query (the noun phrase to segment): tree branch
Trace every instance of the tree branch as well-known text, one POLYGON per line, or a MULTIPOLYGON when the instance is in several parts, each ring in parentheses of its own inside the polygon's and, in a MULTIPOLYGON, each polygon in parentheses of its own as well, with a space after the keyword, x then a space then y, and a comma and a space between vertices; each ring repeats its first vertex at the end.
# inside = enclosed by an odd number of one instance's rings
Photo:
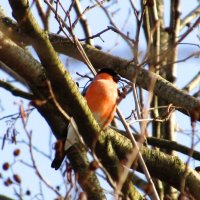
POLYGON ((3 195, 0 195, 0 199, 3 200, 15 200, 13 199, 3 195))
POLYGON ((26 99, 31 100, 35 99, 35 96, 31 93, 25 92, 15 87, 11 84, 5 81, 1 80, 0 81, 0 87, 1 87, 7 90, 13 94, 14 96, 18 96, 26 99))
POLYGON ((79 0, 75 0, 74 3, 74 8, 77 15, 77 17, 80 21, 80 23, 83 29, 84 33, 86 37, 86 43, 91 45, 93 44, 93 40, 90 38, 92 34, 91 35, 91 30, 89 26, 88 22, 85 15, 84 14, 82 10, 81 4, 79 0))
POLYGON ((194 19, 200 15, 200 5, 199 5, 186 16, 181 20, 180 26, 180 30, 182 30, 185 26, 189 25, 190 22, 194 19))
MULTIPOLYGON (((151 81, 155 81, 155 86, 153 90, 156 95, 167 101, 175 106, 182 107, 180 111, 187 115, 194 109, 200 106, 200 101, 197 99, 189 95, 177 88, 172 84, 158 75, 141 68, 139 71, 136 82, 140 86, 144 89, 149 90, 149 84, 151 81)), ((88 45, 83 45, 83 47, 86 52, 88 57, 95 68, 99 68, 108 67, 115 69, 121 75, 129 80, 132 80, 132 78, 136 72, 137 69, 135 65, 127 60, 105 53, 99 50, 88 45)), ((56 51, 79 60, 83 62, 83 59, 79 53, 75 45, 70 41, 63 37, 54 34, 50 34, 49 38, 56 51)), ((12 27, 13 33, 9 31, 11 38, 17 40, 18 43, 22 43, 23 40, 26 44, 30 44, 30 37, 23 33, 21 37, 16 29, 16 24, 15 26, 11 23, 5 23, 5 17, 2 18, 0 18, 0 23, 1 27, 7 34, 11 24, 11 29, 12 27)), ((200 120, 200 113, 197 119, 200 120)))
MULTIPOLYGON (((190 156, 195 159, 200 161, 200 152, 195 150, 192 151, 192 156, 191 153, 191 148, 185 146, 180 144, 175 141, 172 141, 164 139, 153 137, 146 137, 146 138, 148 145, 149 145, 163 149, 169 150, 172 151, 174 150, 184 154, 190 156)), ((128 138, 127 133, 125 131, 119 130, 115 130, 120 133, 126 137, 128 138)), ((137 142, 139 140, 141 136, 139 135, 134 134, 134 136, 137 142)))
MULTIPOLYGON (((186 173, 185 180, 185 189, 187 188, 192 195, 198 200, 200 199, 199 193, 200 187, 200 175, 194 170, 187 166, 176 156, 168 155, 157 150, 149 149, 145 147, 141 147, 141 153, 144 159, 149 171, 152 176, 170 184, 174 187, 179 190, 182 182, 183 175, 186 173)), ((101 140, 105 140, 104 139, 112 141, 112 145, 120 160, 126 159, 126 156, 131 152, 133 148, 130 140, 112 130, 109 129, 107 132, 101 135, 101 140)), ((108 164, 105 157, 105 148, 106 147, 102 146, 100 153, 100 157, 107 167, 108 164)), ((112 157, 112 164, 114 161, 115 157, 112 157)), ((138 169, 141 171, 141 168, 138 169)))
POLYGON ((200 72, 198 72, 186 86, 183 86, 185 87, 181 90, 186 90, 187 92, 191 92, 194 88, 198 87, 200 82, 200 72))
POLYGON ((163 139, 160 139, 152 137, 147 137, 147 141, 149 145, 155 146, 161 148, 163 148, 167 150, 174 150, 184 154, 192 157, 197 160, 200 160, 200 152, 198 151, 193 150, 191 156, 191 148, 189 148, 183 145, 179 144, 175 141, 171 141, 163 139))
MULTIPOLYGON (((13 10, 14 15, 23 31, 31 36, 31 40, 30 41, 38 55, 50 81, 53 89, 53 91, 56 96, 57 100, 62 107, 65 112, 72 114, 78 126, 80 132, 86 134, 84 138, 88 145, 95 136, 96 137, 100 130, 97 124, 94 120, 92 114, 83 98, 78 90, 77 85, 73 81, 63 65, 59 59, 50 42, 46 33, 42 31, 37 23, 34 18, 28 6, 28 0, 23 0, 17 1, 9 0, 10 3, 13 10), (86 119, 89 123, 83 123, 81 119, 86 119), (90 134, 89 134, 84 130, 90 130, 90 134), (66 98, 69 101, 66 105, 66 98), (62 89, 65 88, 65 90, 62 89)), ((90 190, 86 191, 89 196, 95 186, 98 191, 95 198, 101 199, 104 195, 100 190, 98 185, 94 182, 89 182, 90 190)), ((89 173, 87 170, 85 174, 89 173)), ((82 174, 81 170, 79 174, 82 174)))
MULTIPOLYGON (((61 77, 57 76, 48 76, 56 82, 58 78, 61 78, 59 86, 65 87, 65 91, 58 90, 54 90, 55 94, 59 97, 59 102, 66 111, 69 107, 74 105, 74 110, 69 109, 75 117, 81 134, 88 145, 90 145, 91 139, 88 138, 91 136, 96 138, 95 134, 99 132, 99 128, 93 120, 85 102, 80 96, 81 96, 77 89, 73 83, 67 72, 63 70, 61 74, 60 72, 61 77), (80 122, 80 119, 86 119, 87 124, 80 122), (65 79, 62 78, 65 74, 66 75, 65 79), (63 99, 63 104, 60 99, 63 99), (64 103, 69 105, 67 107, 64 103)), ((185 166, 178 158, 164 154, 154 150, 150 150, 144 147, 141 151, 150 171, 154 176, 172 184, 174 187, 179 188, 180 178, 182 175, 183 170, 185 170, 185 166), (166 173, 170 175, 166 177, 166 173), (175 180, 174 177, 178 177, 175 180)), ((100 149, 99 153, 103 163, 107 163, 107 167, 112 173, 112 169, 119 164, 119 159, 123 160, 132 149, 132 145, 128 139, 113 131, 108 131, 108 133, 102 133, 99 138, 98 149, 100 149), (108 142, 112 142, 111 147, 115 151, 117 156, 113 156, 113 153, 107 154, 104 153, 107 148, 108 151, 108 142), (107 161, 113 161, 110 163, 107 161)), ((101 63, 100 67, 105 66, 100 59, 105 62, 106 66, 116 68, 123 75, 131 80, 132 76, 128 73, 134 74, 135 66, 127 61, 104 53, 95 49, 85 46, 88 54, 90 54, 91 60, 96 63, 101 63), (120 67, 125 68, 120 71, 120 67), (106 59, 101 59, 104 58, 108 58, 108 62, 106 59), (97 58, 93 58, 96 54, 97 58), (98 56, 101 56, 99 59, 98 56)), ((166 92, 163 87, 168 89, 172 87, 174 91, 178 92, 179 96, 177 97, 185 97, 184 94, 159 77, 142 69, 139 74, 137 82, 147 88, 148 88, 149 80, 156 79, 158 83, 156 87, 155 92, 163 91, 166 92), (161 85, 160 81, 164 81, 161 85), (164 82, 167 86, 163 86, 164 82)), ((8 60, 4 52, 6 52, 9 59, 18 58, 17 60, 23 59, 20 54, 13 54, 6 51, 6 48, 10 47, 25 53, 23 49, 17 48, 12 42, 7 40, 6 41, 4 36, 0 41, 1 45, 0 54, 1 59, 12 68, 15 63, 8 60)), ((200 177, 195 171, 189 168, 186 178, 186 185, 190 190, 191 194, 199 200, 198 192, 200 189, 200 177)), ((60 121, 49 120, 54 116, 50 115, 45 117, 50 123, 51 128, 58 124, 63 127, 66 122, 61 117, 60 121)), ((77 54, 74 46, 70 44, 66 47, 69 55, 71 50, 73 54, 77 54)), ((33 77, 26 74, 29 84, 33 83, 33 77), (31 80, 28 80, 29 76, 31 80)), ((40 82, 36 91, 42 91, 42 82, 40 82)), ((194 106, 194 99, 191 99, 189 95, 185 96, 191 100, 192 106, 187 108, 194 106)), ((57 137, 62 132, 53 132, 57 137)), ((24 74, 29 69, 23 68, 24 74)), ((54 63, 53 67, 57 70, 57 65, 54 63)), ((46 70, 52 73, 50 69, 47 66, 46 70)), ((63 43, 61 43, 59 48, 64 47, 63 43)), ((41 109, 40 109, 41 114, 46 111, 41 109)), ((42 69, 40 65, 40 72, 36 71, 40 74, 42 69)), ((53 115, 56 110, 51 110, 53 115)), ((48 64, 48 56, 47 61, 43 63, 48 64)), ((73 56, 77 58, 79 54, 73 56)), ((45 52, 46 50, 46 44, 45 46, 45 52)), ((51 53, 47 51, 46 53, 51 53)), ((34 59, 30 57, 31 60, 34 59)), ((38 78, 38 73, 36 77, 38 78)), ((34 68, 30 69, 34 70, 34 68)))
MULTIPOLYGON (((33 92, 38 98, 49 99, 48 89, 44 83, 46 80, 44 74, 43 76, 44 71, 42 66, 27 52, 23 49, 19 47, 11 41, 7 39, 0 33, 0 44, 2 48, 0 48, 0 59, 5 63, 13 70, 16 72, 26 80, 33 92), (15 62, 16 59, 20 62, 15 62)), ((39 111, 43 116, 46 120, 57 138, 65 137, 68 124, 67 124, 65 119, 63 119, 62 114, 57 111, 50 101, 47 101, 44 105, 37 107, 39 111)), ((97 184, 93 182, 89 184, 91 184, 92 188, 87 193, 93 195, 94 193, 98 194, 96 195, 103 194, 98 192, 100 188, 95 185, 97 184), (95 191, 93 187, 97 189, 95 191)), ((79 170, 88 169, 81 175, 83 171, 76 171, 82 176, 88 173, 89 175, 89 168, 86 164, 84 167, 82 163, 82 168, 79 170)), ((75 154, 78 156, 84 158, 84 157, 78 149, 75 154)), ((73 161, 74 165, 79 165, 80 159, 76 159, 78 160, 73 161)), ((89 181, 95 180, 93 173, 89 181)), ((80 182, 80 186, 85 183, 80 182)))
MULTIPOLYGON (((200 106, 200 101, 193 97, 182 91, 166 80, 160 76, 156 74, 146 70, 142 68, 140 68, 136 81, 136 83, 144 89, 149 90, 149 83, 155 80, 155 86, 153 89, 153 91, 157 96, 178 107, 184 108, 179 110, 188 115, 194 109, 200 106)), ((137 68, 134 64, 129 62, 129 61, 103 52, 88 45, 83 45, 85 51, 94 67, 99 68, 108 67, 112 68, 118 72, 122 76, 127 79, 131 81, 133 77, 137 70, 137 68)), ((69 56, 82 61, 82 59, 77 52, 76 48, 71 42, 60 36, 55 35, 51 34, 50 39, 54 47, 58 52, 69 56)), ((200 114, 199 112, 198 120, 200 120, 200 114)))

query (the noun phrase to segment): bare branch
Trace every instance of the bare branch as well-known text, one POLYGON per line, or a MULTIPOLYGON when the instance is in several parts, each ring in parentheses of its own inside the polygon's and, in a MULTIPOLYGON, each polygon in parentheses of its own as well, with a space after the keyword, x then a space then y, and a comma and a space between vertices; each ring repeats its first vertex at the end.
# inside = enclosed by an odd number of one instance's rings
POLYGON ((180 29, 181 31, 185 26, 189 25, 191 21, 200 15, 200 5, 199 5, 186 16, 181 20, 180 29))
MULTIPOLYGON (((155 94, 165 99, 169 102, 175 105, 175 106, 182 107, 187 110, 190 111, 198 106, 199 104, 198 100, 191 97, 179 90, 174 86, 170 84, 166 84, 166 80, 155 74, 147 71, 141 68, 137 78, 137 82, 143 89, 148 89, 150 79, 157 80, 154 89, 155 94), (164 96, 163 94, 169 94, 164 96), (175 96, 178 97, 179 98, 175 98, 175 96)), ((113 68, 121 74, 125 78, 132 80, 132 77, 135 72, 135 65, 124 59, 110 55, 89 46, 83 44, 83 47, 89 59, 96 68, 109 67, 113 68)), ((83 61, 83 59, 77 51, 75 45, 65 38, 61 36, 50 34, 49 36, 53 46, 58 52, 72 57, 79 60, 83 61)), ((182 110, 185 114, 189 114, 188 113, 182 110)), ((10 25, 6 24, 8 27, 10 25)), ((15 35, 17 35, 17 31, 16 33, 15 35)), ((200 121, 200 116, 199 119, 200 121)))
POLYGON ((25 80, 17 73, 11 69, 4 63, 1 61, 0 62, 0 69, 2 70, 10 76, 12 77, 17 81, 26 87, 28 87, 28 86, 25 80))
POLYGON ((77 14, 78 19, 80 19, 80 22, 85 34, 86 38, 86 43, 90 45, 93 45, 93 41, 90 39, 92 39, 91 36, 92 35, 91 30, 89 26, 88 22, 85 15, 84 14, 82 10, 81 5, 79 0, 75 0, 74 7, 75 10, 77 14))
MULTIPOLYGON (((167 182, 171 184, 175 187, 175 188, 180 189, 180 181, 182 181, 182 176, 184 172, 185 174, 185 165, 178 157, 165 154, 157 150, 149 149, 143 146, 142 146, 140 150, 143 157, 150 173, 152 176, 164 181, 168 180, 167 182), (176 179, 174 179, 174 176, 176 176, 176 179), (173 169, 173 174, 172 171, 172 167, 173 169)), ((124 136, 118 134, 114 131, 109 130, 105 135, 100 136, 102 137, 107 136, 112 142, 114 148, 121 158, 123 154, 126 158, 126 154, 127 153, 129 152, 130 153, 133 147, 130 141, 124 138, 124 136), (126 149, 126 152, 123 151, 126 149)), ((195 187, 192 182, 196 181, 200 183, 200 174, 195 171, 189 167, 188 169, 185 183, 186 183, 185 187, 190 188, 190 192, 195 198, 199 200, 200 198, 197 191, 199 191, 200 187, 200 184, 199 185, 195 184, 195 187)), ((101 158, 103 159, 104 152, 103 148, 101 153, 102 157, 101 158)), ((141 167, 139 171, 142 171, 141 167)))
POLYGON ((32 100, 36 98, 32 93, 25 92, 17 88, 11 84, 5 81, 1 80, 0 81, 0 87, 1 87, 7 90, 13 94, 14 96, 18 96, 29 100, 32 100))
POLYGON ((61 196, 61 194, 53 187, 47 182, 40 172, 36 164, 36 162, 34 158, 33 152, 32 141, 32 132, 29 133, 26 129, 25 127, 25 129, 29 142, 29 148, 31 159, 33 166, 34 169, 37 175, 42 182, 49 188, 53 191, 59 196, 61 196))
POLYGON ((183 41, 193 30, 194 28, 198 26, 199 23, 200 25, 200 17, 198 18, 197 19, 191 27, 189 27, 189 28, 181 37, 177 42, 176 45, 177 45, 183 41))
MULTIPOLYGON (((133 161, 135 161, 138 155, 139 162, 148 182, 151 186, 153 191, 153 195, 155 200, 159 200, 160 199, 157 192, 154 184, 152 180, 151 176, 142 156, 141 152, 140 151, 140 146, 136 143, 135 139, 131 133, 131 132, 130 128, 126 122, 126 121, 119 110, 120 109, 117 109, 117 113, 121 120, 128 134, 128 135, 133 147, 133 150, 131 155, 131 159, 128 160, 126 164, 126 167, 130 168, 133 164, 133 161)), ((127 177, 128 173, 127 170, 124 169, 124 173, 121 175, 120 179, 121 179, 118 184, 119 189, 121 189, 123 183, 127 177)))
MULTIPOLYGON (((166 80, 160 76, 144 69, 140 68, 136 81, 136 83, 144 89, 149 90, 149 84, 151 81, 155 81, 155 87, 153 88, 153 92, 160 97, 165 99, 166 101, 171 103, 175 106, 184 108, 186 110, 180 110, 186 114, 188 114, 187 111, 191 112, 190 111, 195 108, 199 106, 200 102, 196 99, 183 92, 170 83, 166 80)), ((131 63, 127 60, 105 53, 99 50, 83 44, 84 49, 88 56, 93 66, 97 68, 110 67, 116 70, 120 75, 129 80, 132 81, 132 78, 136 72, 137 68, 134 63, 131 63)), ((65 39, 59 36, 51 35, 50 38, 55 49, 59 52, 77 59, 82 61, 82 59, 76 52, 75 46, 65 39)), ((200 115, 199 118, 200 121, 200 115)))
POLYGON ((195 75, 197 76, 194 76, 190 82, 185 86, 184 86, 183 90, 186 90, 187 92, 191 92, 192 90, 200 85, 200 72, 195 75))
MULTIPOLYGON (((51 82, 52 88, 55 95, 59 97, 58 102, 62 107, 64 111, 68 113, 72 113, 80 132, 88 145, 91 145, 90 140, 95 138, 99 133, 99 127, 95 121, 92 114, 82 96, 81 96, 76 84, 72 80, 70 75, 65 68, 59 59, 47 36, 45 32, 42 31, 37 23, 34 18, 28 6, 28 0, 23 0, 17 1, 9 0, 13 10, 15 16, 22 29, 25 33, 29 32, 32 37, 31 43, 35 49, 42 63, 51 82), (88 121, 88 123, 84 123, 79 119, 84 119, 88 121), (66 105, 66 99, 68 99, 68 103, 66 105), (61 90, 64 86, 65 90, 61 90), (31 28, 31 34, 29 31, 31 28), (85 130, 90 130, 88 132, 85 130)), ((95 195, 94 192, 98 190, 96 196, 99 200, 104 195, 98 183, 98 181, 94 175, 91 175, 89 180, 90 184, 84 187, 87 189, 88 195, 95 195), (91 191, 95 185, 96 190, 91 191)), ((79 175, 86 178, 89 174, 84 174, 81 168, 77 168, 79 175)), ((79 179, 80 185, 84 186, 85 179, 81 178, 83 179, 79 179)), ((76 162, 74 163, 79 164, 80 160, 71 160, 71 162, 76 162)), ((85 157, 83 154, 83 163, 85 167, 85 157)), ((79 153, 73 156, 81 156, 81 154, 79 153)), ((53 125, 56 122, 52 122, 53 125)))

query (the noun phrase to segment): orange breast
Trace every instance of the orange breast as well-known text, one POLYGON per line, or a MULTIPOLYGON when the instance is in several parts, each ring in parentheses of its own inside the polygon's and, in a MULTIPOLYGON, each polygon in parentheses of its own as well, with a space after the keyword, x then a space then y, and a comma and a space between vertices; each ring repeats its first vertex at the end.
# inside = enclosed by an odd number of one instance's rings
POLYGON ((105 79, 97 79, 93 81, 93 82, 90 86, 86 92, 85 97, 87 101, 88 105, 94 116, 102 128, 106 128, 109 125, 113 118, 116 111, 116 108, 117 104, 116 104, 118 96, 117 88, 117 84, 115 82, 105 79))

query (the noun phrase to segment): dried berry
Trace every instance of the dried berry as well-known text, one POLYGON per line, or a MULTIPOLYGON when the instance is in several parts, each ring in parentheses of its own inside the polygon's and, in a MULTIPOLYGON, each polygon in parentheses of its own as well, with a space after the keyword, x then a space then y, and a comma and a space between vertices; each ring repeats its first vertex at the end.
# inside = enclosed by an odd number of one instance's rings
POLYGON ((60 190, 60 186, 56 186, 56 190, 60 191, 58 190, 60 190))
POLYGON ((2 167, 4 169, 2 170, 6 170, 5 171, 9 169, 10 165, 8 162, 5 162, 2 167))
POLYGON ((27 190, 26 193, 27 196, 30 196, 31 195, 31 191, 29 190, 27 190))
POLYGON ((13 183, 11 179, 10 178, 6 178, 8 179, 4 181, 4 185, 7 186, 11 185, 13 183))
POLYGON ((91 162, 89 166, 90 170, 94 171, 99 168, 99 162, 94 160, 94 161, 91 162))
POLYGON ((21 179, 16 173, 15 175, 14 173, 13 178, 16 182, 20 184, 21 183, 21 179))
POLYGON ((13 155, 15 156, 19 156, 20 153, 20 149, 16 149, 15 151, 14 149, 13 155))

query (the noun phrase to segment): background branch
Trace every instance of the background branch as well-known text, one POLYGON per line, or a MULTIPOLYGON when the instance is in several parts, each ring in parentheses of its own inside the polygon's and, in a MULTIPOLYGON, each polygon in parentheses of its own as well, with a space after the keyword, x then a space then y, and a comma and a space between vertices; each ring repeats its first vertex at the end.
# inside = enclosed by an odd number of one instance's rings
MULTIPOLYGON (((187 114, 200 105, 199 100, 192 97, 176 88, 175 86, 169 83, 164 79, 160 76, 141 68, 137 78, 137 84, 148 91, 150 81, 153 80, 155 81, 155 85, 154 90, 155 94, 163 99, 164 99, 175 106, 182 107, 183 109, 179 111, 186 113, 187 114)), ((93 65, 96 69, 104 67, 110 67, 116 70, 121 75, 129 80, 132 80, 132 77, 135 73, 136 69, 134 63, 130 63, 129 61, 103 52, 99 50, 87 45, 82 45, 88 57, 93 65)), ((79 60, 83 61, 75 45, 65 38, 61 36, 50 34, 49 36, 52 44, 57 52, 64 54, 79 60)), ((8 23, 3 25, 9 28, 8 23)), ((200 113, 198 119, 200 121, 200 113)), ((22 40, 24 38, 19 38, 22 40)))
POLYGON ((11 84, 5 81, 1 80, 0 81, 0 87, 1 87, 7 90, 13 94, 14 96, 18 96, 26 99, 31 100, 35 99, 34 95, 30 93, 26 92, 23 91, 17 88, 11 84))

